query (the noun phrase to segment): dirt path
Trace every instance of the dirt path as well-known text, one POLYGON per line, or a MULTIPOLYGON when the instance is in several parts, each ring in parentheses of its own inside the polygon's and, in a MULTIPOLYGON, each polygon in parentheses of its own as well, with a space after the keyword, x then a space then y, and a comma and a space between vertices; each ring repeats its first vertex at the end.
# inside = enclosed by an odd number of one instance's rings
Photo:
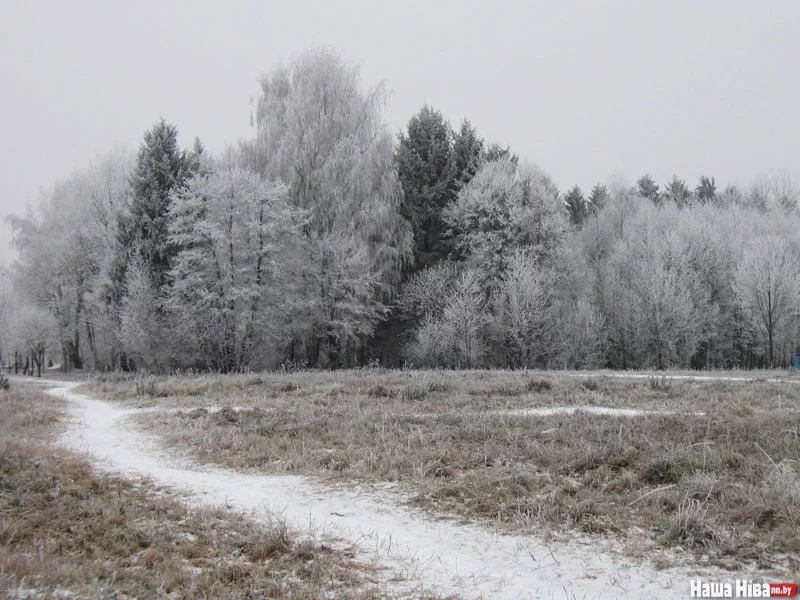
POLYGON ((198 468, 157 450, 155 443, 125 418, 137 411, 121 408, 71 392, 73 385, 52 381, 57 386, 48 392, 69 399, 74 422, 61 441, 70 448, 90 453, 100 468, 152 478, 155 482, 185 492, 195 503, 225 505, 255 514, 257 518, 269 518, 270 513, 279 515, 294 527, 341 536, 357 543, 363 550, 364 558, 378 561, 412 584, 444 593, 456 593, 465 598, 517 599, 540 598, 683 598, 688 596, 689 576, 683 569, 657 571, 646 564, 638 564, 610 552, 606 542, 584 539, 569 543, 545 546, 532 537, 496 535, 482 528, 432 519, 396 504, 384 493, 336 491, 299 476, 246 475, 215 468, 198 468))

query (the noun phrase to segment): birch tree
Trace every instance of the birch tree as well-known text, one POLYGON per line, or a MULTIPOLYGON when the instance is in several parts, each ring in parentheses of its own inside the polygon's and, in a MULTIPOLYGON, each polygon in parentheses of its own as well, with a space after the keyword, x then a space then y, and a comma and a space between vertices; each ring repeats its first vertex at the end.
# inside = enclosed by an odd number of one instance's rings
POLYGON ((261 81, 262 92, 256 111, 257 138, 248 150, 253 169, 269 179, 288 186, 289 204, 308 211, 309 217, 304 233, 309 241, 314 268, 305 280, 308 302, 293 321, 298 334, 288 347, 286 359, 302 358, 313 365, 351 365, 378 321, 386 314, 385 302, 391 299, 399 285, 401 270, 412 249, 412 232, 400 213, 402 189, 393 165, 393 140, 381 123, 380 112, 386 94, 382 85, 362 93, 357 69, 327 49, 303 54, 287 67, 279 67, 261 81))

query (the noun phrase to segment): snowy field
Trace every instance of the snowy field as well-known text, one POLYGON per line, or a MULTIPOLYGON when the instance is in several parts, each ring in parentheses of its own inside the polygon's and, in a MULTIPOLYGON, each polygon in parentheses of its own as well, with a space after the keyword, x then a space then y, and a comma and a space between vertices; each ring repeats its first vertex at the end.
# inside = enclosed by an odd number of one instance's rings
POLYGON ((690 578, 723 579, 795 572, 800 485, 797 470, 800 391, 792 379, 721 374, 717 377, 489 372, 350 372, 229 377, 159 378, 126 382, 94 382, 78 391, 64 383, 50 392, 68 398, 75 418, 62 441, 71 448, 88 451, 105 470, 152 477, 157 483, 185 492, 193 504, 230 506, 266 519, 279 515, 296 529, 354 541, 363 559, 389 568, 384 582, 398 593, 413 594, 423 590, 469 598, 533 598, 686 597, 690 578))

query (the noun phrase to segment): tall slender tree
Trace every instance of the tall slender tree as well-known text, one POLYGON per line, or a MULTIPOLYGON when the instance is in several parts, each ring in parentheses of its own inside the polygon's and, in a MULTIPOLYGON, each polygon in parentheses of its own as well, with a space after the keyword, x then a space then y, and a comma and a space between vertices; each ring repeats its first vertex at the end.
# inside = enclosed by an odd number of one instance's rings
POLYGON ((159 292, 167 285, 170 262, 178 250, 168 240, 168 217, 171 192, 183 186, 190 175, 193 162, 186 152, 179 149, 177 138, 178 132, 176 126, 167 123, 163 118, 146 132, 137 157, 136 166, 131 176, 131 200, 129 210, 120 228, 123 248, 134 249, 144 261, 159 292))
MULTIPOLYGON (((456 186, 456 177, 469 176, 469 170, 475 166, 467 155, 472 149, 468 147, 462 149, 459 158, 460 166, 453 162, 453 132, 441 113, 426 105, 409 120, 406 132, 401 132, 394 159, 404 195, 403 214, 411 225, 414 237, 414 269, 419 270, 437 262, 448 254, 441 211, 455 198, 456 186)), ((461 144, 470 144, 470 139, 464 139, 461 144)), ((464 133, 469 136, 473 133, 468 130, 464 133)))
POLYGON ((783 238, 773 234, 759 236, 751 242, 736 270, 735 289, 740 306, 749 319, 753 328, 766 344, 769 366, 775 366, 775 342, 778 329, 797 313, 797 303, 800 296, 800 279, 797 272, 797 251, 783 238))
POLYGON ((308 212, 308 222, 304 229, 314 269, 302 280, 308 300, 292 318, 297 330, 287 347, 285 358, 320 366, 346 366, 360 362, 369 337, 386 313, 386 306, 398 287, 403 267, 411 255, 412 233, 401 213, 403 191, 393 164, 392 139, 380 120, 385 91, 380 85, 365 93, 361 90, 358 69, 331 50, 320 49, 301 55, 287 67, 279 67, 261 81, 262 92, 256 113, 257 138, 248 148, 251 165, 264 177, 287 186, 289 203, 308 212))

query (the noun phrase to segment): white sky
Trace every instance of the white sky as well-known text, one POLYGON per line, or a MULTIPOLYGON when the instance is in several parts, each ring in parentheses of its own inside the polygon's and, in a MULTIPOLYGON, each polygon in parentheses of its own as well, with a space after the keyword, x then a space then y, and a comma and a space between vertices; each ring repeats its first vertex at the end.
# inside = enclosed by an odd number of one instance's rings
MULTIPOLYGON (((257 92, 257 77, 277 63, 315 45, 330 45, 359 64, 365 86, 385 79, 393 94, 385 118, 396 132, 425 101, 441 111, 456 126, 467 116, 489 142, 498 141, 548 170, 562 190, 576 183, 585 189, 615 173, 632 181, 647 171, 661 184, 676 173, 694 186, 700 174, 715 175, 719 187, 727 183, 747 184, 759 175, 785 171, 800 182, 800 1, 648 1, 392 2, 158 2, 52 2, 6 2, 0 22, 0 152, 0 214, 19 213, 44 189, 119 144, 135 150, 145 130, 162 116, 179 127, 184 146, 197 135, 211 152, 219 152, 226 143, 251 135, 249 98, 257 92)), ((0 226, 0 258, 9 256, 7 226, 0 226)))

